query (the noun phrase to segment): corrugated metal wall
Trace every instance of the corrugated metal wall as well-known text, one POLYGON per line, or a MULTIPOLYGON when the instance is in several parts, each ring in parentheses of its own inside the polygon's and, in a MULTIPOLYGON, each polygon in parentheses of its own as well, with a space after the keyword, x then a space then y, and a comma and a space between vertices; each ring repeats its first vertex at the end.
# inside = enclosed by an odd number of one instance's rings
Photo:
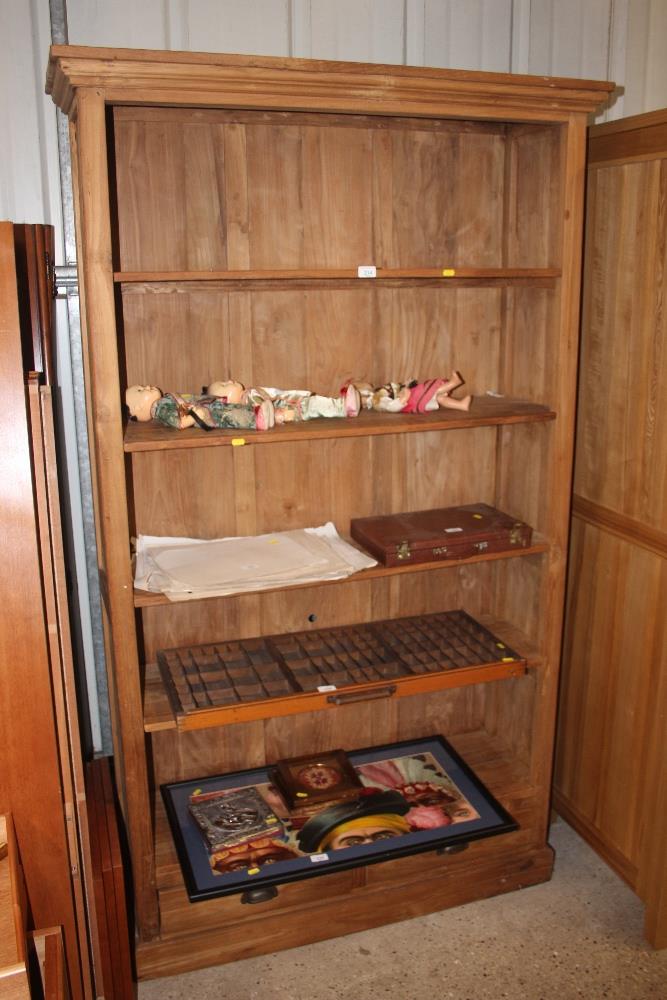
MULTIPOLYGON (((606 115, 613 118, 655 109, 667 105, 667 0, 499 0, 141 0, 67 0, 69 39, 72 44, 222 51, 426 65, 499 71, 614 79, 625 91, 606 115)), ((58 223, 58 182, 55 117, 51 102, 43 94, 44 74, 50 37, 48 0, 0 0, 0 85, 3 99, 0 111, 1 158, 0 163, 0 218, 58 223)))

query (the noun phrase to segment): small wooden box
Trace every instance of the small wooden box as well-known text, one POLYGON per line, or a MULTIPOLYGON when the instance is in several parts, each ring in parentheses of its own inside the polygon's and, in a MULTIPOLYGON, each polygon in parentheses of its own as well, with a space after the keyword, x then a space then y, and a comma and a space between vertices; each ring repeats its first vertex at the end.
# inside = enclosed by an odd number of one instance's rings
POLYGON ((321 807, 323 803, 340 802, 358 797, 363 785, 344 751, 334 750, 316 755, 307 755, 277 761, 272 773, 273 779, 290 810, 297 810, 304 806, 317 804, 321 807))
POLYGON ((466 558, 474 555, 529 547, 532 537, 532 528, 525 523, 486 504, 479 503, 467 505, 351 520, 351 536, 384 565, 391 566, 466 558))

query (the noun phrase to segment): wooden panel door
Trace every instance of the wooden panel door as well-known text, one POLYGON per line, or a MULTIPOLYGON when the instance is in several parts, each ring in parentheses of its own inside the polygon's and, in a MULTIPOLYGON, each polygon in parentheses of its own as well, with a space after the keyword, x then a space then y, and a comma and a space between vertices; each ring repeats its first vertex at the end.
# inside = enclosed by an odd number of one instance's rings
POLYGON ((0 429, 0 506, 5 544, 0 576, 0 728, 3 735, 3 766, 0 770, 0 812, 12 811, 34 926, 62 926, 65 932, 68 970, 73 997, 91 996, 80 868, 75 848, 76 840, 73 796, 68 794, 67 777, 61 769, 68 735, 58 724, 58 711, 65 712, 62 678, 57 681, 59 643, 69 637, 58 632, 58 616, 64 612, 61 604, 57 609, 53 577, 54 567, 42 559, 52 557, 45 521, 39 530, 37 509, 40 499, 47 505, 44 454, 35 457, 34 448, 41 439, 39 402, 30 413, 27 402, 21 343, 13 224, 0 222, 0 349, 3 395, 11 417, 0 429), (58 683, 59 705, 53 698, 58 683))
POLYGON ((591 129, 589 144, 589 187, 581 371, 570 575, 555 789, 555 806, 646 901, 646 936, 657 947, 667 946, 667 643, 667 315, 663 306, 667 271, 667 112, 663 110, 591 129))

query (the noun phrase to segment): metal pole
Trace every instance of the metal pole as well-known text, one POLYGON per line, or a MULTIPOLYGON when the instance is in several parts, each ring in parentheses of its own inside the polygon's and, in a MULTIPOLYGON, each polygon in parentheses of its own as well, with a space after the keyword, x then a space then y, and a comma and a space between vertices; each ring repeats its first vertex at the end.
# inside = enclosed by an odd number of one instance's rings
MULTIPOLYGON (((93 660, 92 669, 86 670, 88 681, 87 685, 94 750, 106 754, 112 753, 112 744, 97 554, 91 468, 89 450, 84 382, 83 352, 80 319, 78 285, 74 277, 76 273, 76 243, 68 120, 57 108, 57 128, 59 156, 65 266, 56 268, 56 283, 60 297, 66 298, 69 336, 76 443, 81 502, 81 522, 85 551, 85 572, 88 590, 87 608, 79 604, 79 614, 88 616, 89 634, 93 660), (91 691, 91 673, 94 679, 95 690, 91 691)), ((57 44, 68 44, 68 34, 66 0, 49 0, 52 43, 57 44)))

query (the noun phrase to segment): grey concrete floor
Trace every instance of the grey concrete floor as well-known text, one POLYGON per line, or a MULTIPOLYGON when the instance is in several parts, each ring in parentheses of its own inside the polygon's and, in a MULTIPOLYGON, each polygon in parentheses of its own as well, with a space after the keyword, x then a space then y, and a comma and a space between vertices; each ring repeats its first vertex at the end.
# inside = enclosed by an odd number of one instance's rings
POLYGON ((631 891, 563 821, 555 822, 549 839, 556 850, 555 874, 549 883, 412 920, 276 954, 140 984, 139 1000, 325 1000, 418 1000, 431 997, 448 1000, 667 1000, 667 950, 655 953, 642 938, 643 906, 631 891))

